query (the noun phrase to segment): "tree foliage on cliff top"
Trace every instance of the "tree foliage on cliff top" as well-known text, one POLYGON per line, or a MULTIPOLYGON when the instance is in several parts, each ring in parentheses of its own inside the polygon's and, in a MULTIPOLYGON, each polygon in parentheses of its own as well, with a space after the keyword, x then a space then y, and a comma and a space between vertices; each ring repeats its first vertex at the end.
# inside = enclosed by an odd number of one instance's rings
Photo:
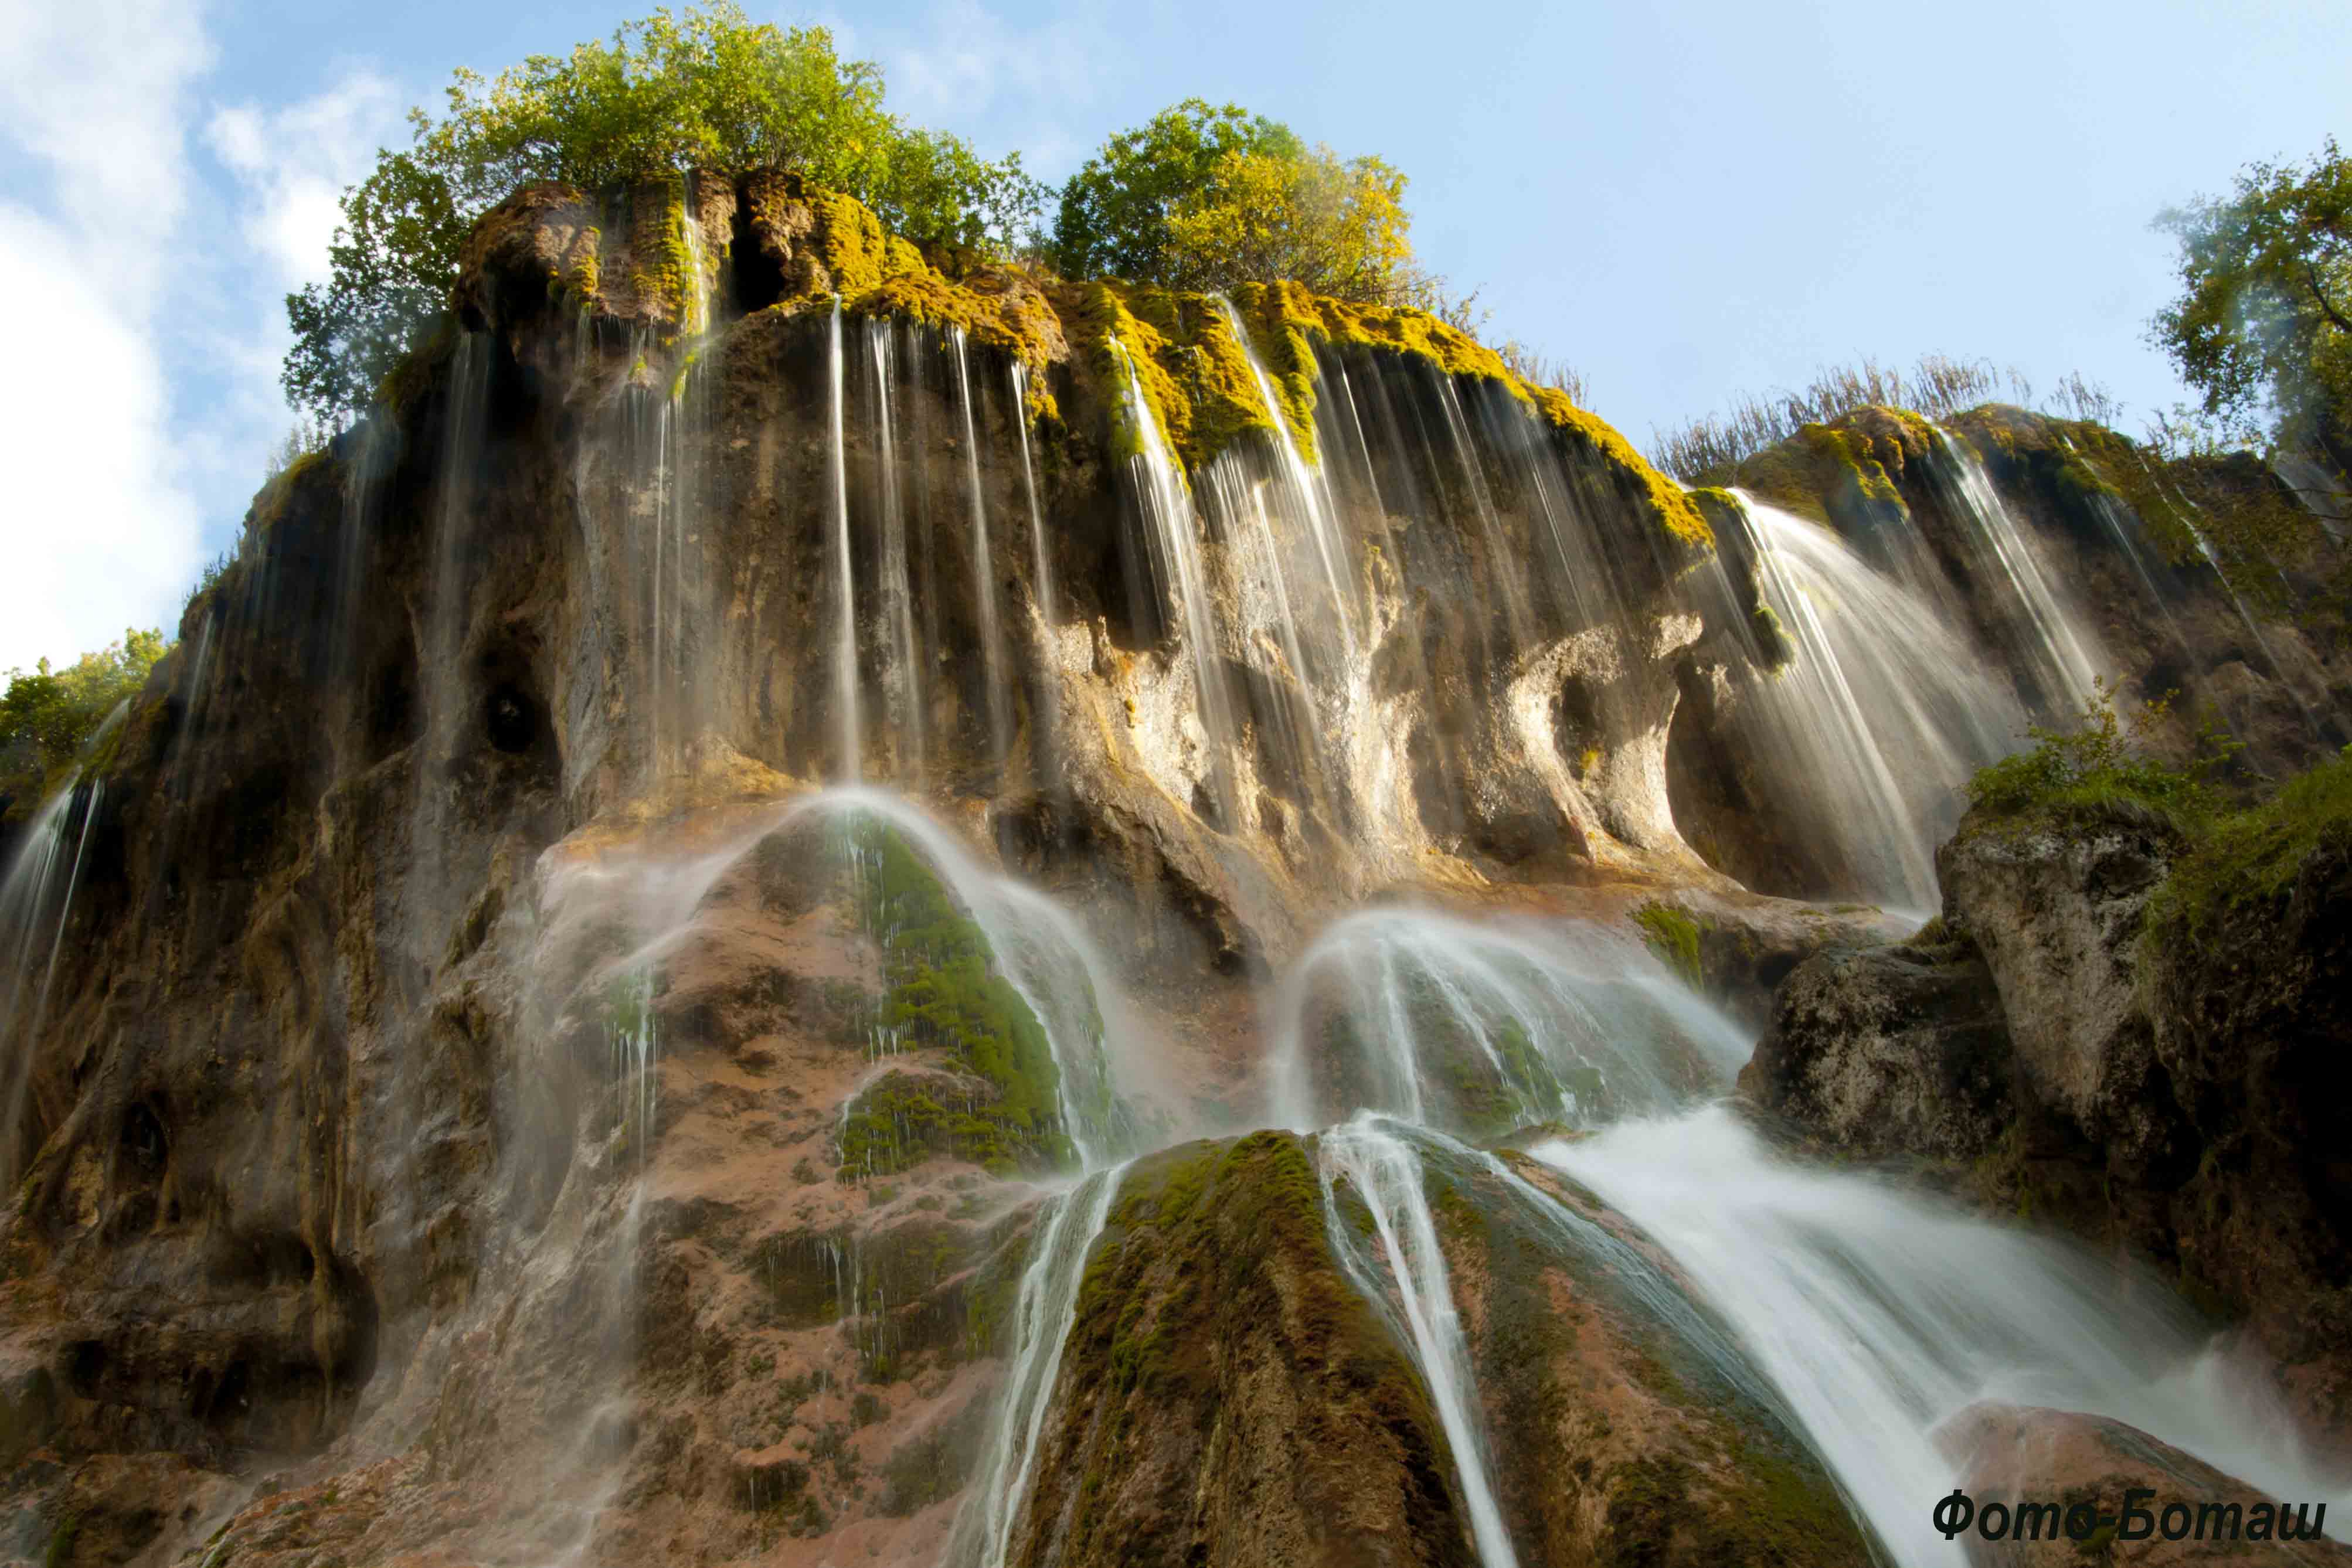
POLYGON ((1402 200, 1406 177, 1377 157, 1341 158, 1327 146, 1309 147, 1286 126, 1229 103, 1218 108, 1194 98, 1171 106, 1143 125, 1113 136, 1064 186, 1047 254, 1056 269, 1073 279, 1112 277, 1186 291, 1227 291, 1247 283, 1295 282, 1318 294, 1353 302, 1433 308, 1439 306, 1436 285, 1415 263, 1402 200))
POLYGON ((420 327, 445 310, 462 245, 476 217, 522 183, 559 179, 590 189, 700 167, 792 166, 818 184, 857 196, 898 234, 919 242, 1001 249, 1033 225, 1043 193, 1013 156, 991 162, 954 136, 911 127, 884 108, 884 78, 873 63, 841 59, 828 30, 752 24, 734 0, 624 23, 607 42, 580 43, 567 54, 533 56, 491 78, 456 71, 439 117, 412 110, 413 145, 379 152, 375 172, 342 197, 343 221, 331 247, 331 278, 287 297, 294 340, 281 378, 291 402, 334 423, 363 408, 420 327))
POLYGON ((2324 452, 2340 467, 2352 467, 2352 163, 2332 137, 2309 162, 2255 162, 2243 170, 2227 198, 2199 198, 2158 215, 2157 226, 2177 237, 2181 295, 2154 319, 2150 337, 2202 397, 2202 413, 2225 427, 2249 431, 2267 421, 2269 438, 2280 447, 2324 452))
POLYGON ((0 813, 19 818, 34 809, 117 705, 136 693, 169 646, 160 630, 127 629, 121 641, 57 670, 44 658, 34 671, 11 671, 0 706, 0 813))

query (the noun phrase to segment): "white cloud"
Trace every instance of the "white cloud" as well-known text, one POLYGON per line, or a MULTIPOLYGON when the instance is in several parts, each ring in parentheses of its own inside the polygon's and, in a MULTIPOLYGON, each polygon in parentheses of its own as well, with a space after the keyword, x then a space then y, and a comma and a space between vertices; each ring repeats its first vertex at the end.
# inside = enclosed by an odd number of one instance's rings
POLYGON ((212 59, 198 8, 180 0, 81 0, 72 7, 37 0, 0 0, 0 55, 10 66, 0 84, 0 141, 23 200, 0 206, 0 286, 10 298, 38 302, 17 315, 18 350, 37 373, 9 379, 0 396, 0 418, 12 444, 9 525, 14 559, 37 564, 0 579, 0 668, 68 657, 119 638, 126 623, 163 623, 197 566, 197 509, 176 473, 165 377, 152 334, 179 261, 174 244, 187 206, 184 136, 187 89, 212 59))
POLYGON ((165 240, 184 212, 186 183, 182 148, 186 89, 213 58, 197 6, 176 0, 0 0, 0 57, 10 64, 0 84, 0 137, 47 167, 51 178, 50 216, 75 233, 89 256, 107 267, 110 291, 134 309, 152 308, 172 264, 165 240))
POLYGON ((1127 57, 1118 41, 1094 20, 1058 20, 1024 31, 975 0, 938 0, 912 26, 864 26, 838 18, 828 23, 845 57, 875 57, 884 69, 889 108, 916 124, 956 131, 984 149, 1018 147, 1032 172, 1061 172, 1080 162, 1093 145, 1068 134, 1067 113, 1097 100, 1106 77, 1126 68, 1127 57))
POLYGON ((281 287, 296 287, 328 276, 327 248, 341 217, 340 200, 344 189, 367 175, 378 147, 394 140, 403 107, 399 92, 389 80, 360 69, 312 98, 274 110, 249 101, 216 110, 206 127, 206 144, 238 181, 245 197, 238 218, 244 237, 268 261, 281 287))
POLYGON ((61 662, 120 638, 126 624, 168 624, 200 564, 196 507, 174 476, 163 375, 145 334, 111 299, 107 280, 90 270, 80 237, 14 206, 0 206, 0 297, 39 303, 19 313, 11 331, 26 373, 0 379, 0 423, 16 456, 10 465, 6 514, 16 569, 0 578, 0 669, 31 666, 41 655, 61 662))

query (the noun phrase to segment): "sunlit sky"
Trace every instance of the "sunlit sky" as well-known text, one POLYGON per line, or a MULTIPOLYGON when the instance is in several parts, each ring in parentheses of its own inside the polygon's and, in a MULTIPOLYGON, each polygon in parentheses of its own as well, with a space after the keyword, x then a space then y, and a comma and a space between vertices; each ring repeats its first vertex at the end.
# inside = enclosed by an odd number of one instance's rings
MULTIPOLYGON (((1934 7, 1849 3, 1486 4, 1130 4, 1100 7, 941 0, 939 4, 746 7, 758 18, 832 26, 845 52, 883 65, 893 108, 1059 182, 1106 136, 1187 95, 1241 102, 1347 154, 1375 152, 1406 172, 1422 259, 1492 312, 1489 327, 1581 369, 1597 409, 1633 437, 1863 354, 1905 364, 1925 351, 1988 358, 2045 386, 2073 370, 2104 382, 2138 418, 2185 395, 2142 334, 2170 286, 2169 242, 2147 225, 2166 204, 2221 189, 2248 160, 2305 157, 2352 124, 2352 6, 2342 0, 2041 0, 1934 7)), ((105 644, 129 625, 172 624, 201 565, 231 544, 268 454, 292 422, 278 391, 285 290, 323 274, 337 195, 460 65, 486 72, 608 31, 640 5, 320 4, 315 1, 0 0, 0 278, 14 364, 0 379, 9 548, 0 579, 0 670, 105 644)))

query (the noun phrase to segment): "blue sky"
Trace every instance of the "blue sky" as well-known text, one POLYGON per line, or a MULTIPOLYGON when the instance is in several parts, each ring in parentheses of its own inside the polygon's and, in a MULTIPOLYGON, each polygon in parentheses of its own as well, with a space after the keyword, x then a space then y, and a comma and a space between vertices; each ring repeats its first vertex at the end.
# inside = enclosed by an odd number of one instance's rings
MULTIPOLYGON (((804 8, 746 2, 756 17, 833 26, 845 50, 883 65, 896 109, 1059 179, 1105 136, 1186 95, 1240 101, 1346 153, 1378 152, 1406 172, 1423 259, 1492 310, 1490 327, 1582 369, 1598 409, 1633 437, 1864 352, 1904 364, 1926 351, 1991 358, 2045 386, 2071 370, 2102 380, 2138 417, 2183 395, 2141 331, 2169 290, 2168 243, 2147 226, 2159 207, 2225 185, 2246 160, 2309 155, 2327 134, 2352 134, 2352 6, 2340 0, 2042 0, 1944 7, 1701 0, 1664 4, 1139 4, 1094 7, 971 0, 804 8)), ((486 71, 603 33, 640 5, 147 1, 0 0, 0 298, 10 302, 16 369, 0 379, 10 545, 0 583, 0 670, 103 644, 128 624, 170 624, 200 566, 231 543, 268 453, 291 423, 276 388, 285 289, 321 272, 337 194, 460 64, 486 71)))

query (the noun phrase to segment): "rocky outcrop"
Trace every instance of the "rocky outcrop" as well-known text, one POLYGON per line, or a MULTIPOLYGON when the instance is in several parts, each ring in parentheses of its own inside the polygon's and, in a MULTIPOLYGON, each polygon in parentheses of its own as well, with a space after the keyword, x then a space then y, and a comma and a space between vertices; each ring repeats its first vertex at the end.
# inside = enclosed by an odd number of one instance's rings
POLYGON ((1346 1278, 1328 1249, 1311 1149, 1292 1134, 1260 1133, 1232 1144, 1179 1146, 1131 1169, 1090 1261, 1038 1453, 1034 1487, 1008 1560, 1021 1563, 1118 1564, 1470 1564, 1475 1561, 1445 1438, 1408 1351, 1346 1278))
POLYGON ((1874 1561, 1867 1539, 1847 1512, 1833 1481, 1780 1414, 1766 1383, 1664 1259, 1621 1218, 1539 1163, 1507 1154, 1499 1165, 1456 1163, 1432 1175, 1432 1195, 1493 1439, 1499 1490, 1520 1563, 1555 1568, 1591 1563, 1860 1564, 1874 1561))
POLYGON ((2013 1048, 1992 977, 1982 958, 1961 941, 1835 949, 1801 963, 1781 984, 1771 1025, 1739 1079, 1742 1092, 1801 1125, 1811 1136, 1843 1152, 1879 1159, 1913 1155, 1958 1161, 1975 1160, 1994 1149, 2011 1123, 2013 1048))
POLYGON ((1739 1082, 1748 1097, 1825 1148, 1916 1166, 1957 1192, 2139 1252, 2249 1325, 2302 1407, 2337 1438, 2352 1433, 2352 1364, 2346 1353, 2352 1246, 2333 1134, 2320 1111, 2345 1092, 2343 1029, 2335 1002, 2347 977, 2345 927, 2352 919, 2352 861, 2339 837, 2324 837, 2287 871, 2278 894, 2202 891, 2227 916, 2149 929, 2151 901, 2188 871, 2179 836, 2142 812, 2116 810, 1969 819, 1939 857, 1947 900, 1935 941, 1825 954, 1801 966, 1782 987, 1773 1025, 1739 1082))
POLYGON ((2078 1568, 2087 1556, 2106 1563, 2168 1568, 2175 1564, 2352 1563, 2352 1547, 2317 1538, 2327 1511, 2324 1500, 2273 1498, 2124 1423, 2081 1413, 1989 1403, 1969 1406, 1947 1421, 1937 1435, 1979 1517, 1989 1502, 1999 1510, 1992 1541, 1981 1522, 1964 1536, 1970 1561, 1992 1568, 2078 1568), (2066 1511, 2088 1506, 2079 1535, 2065 1532, 2066 1511), (2030 1522, 2021 1528, 2019 1504, 2032 1505, 2030 1522), (2143 1509, 2145 1517, 2126 1518, 2127 1501, 2143 1509))

